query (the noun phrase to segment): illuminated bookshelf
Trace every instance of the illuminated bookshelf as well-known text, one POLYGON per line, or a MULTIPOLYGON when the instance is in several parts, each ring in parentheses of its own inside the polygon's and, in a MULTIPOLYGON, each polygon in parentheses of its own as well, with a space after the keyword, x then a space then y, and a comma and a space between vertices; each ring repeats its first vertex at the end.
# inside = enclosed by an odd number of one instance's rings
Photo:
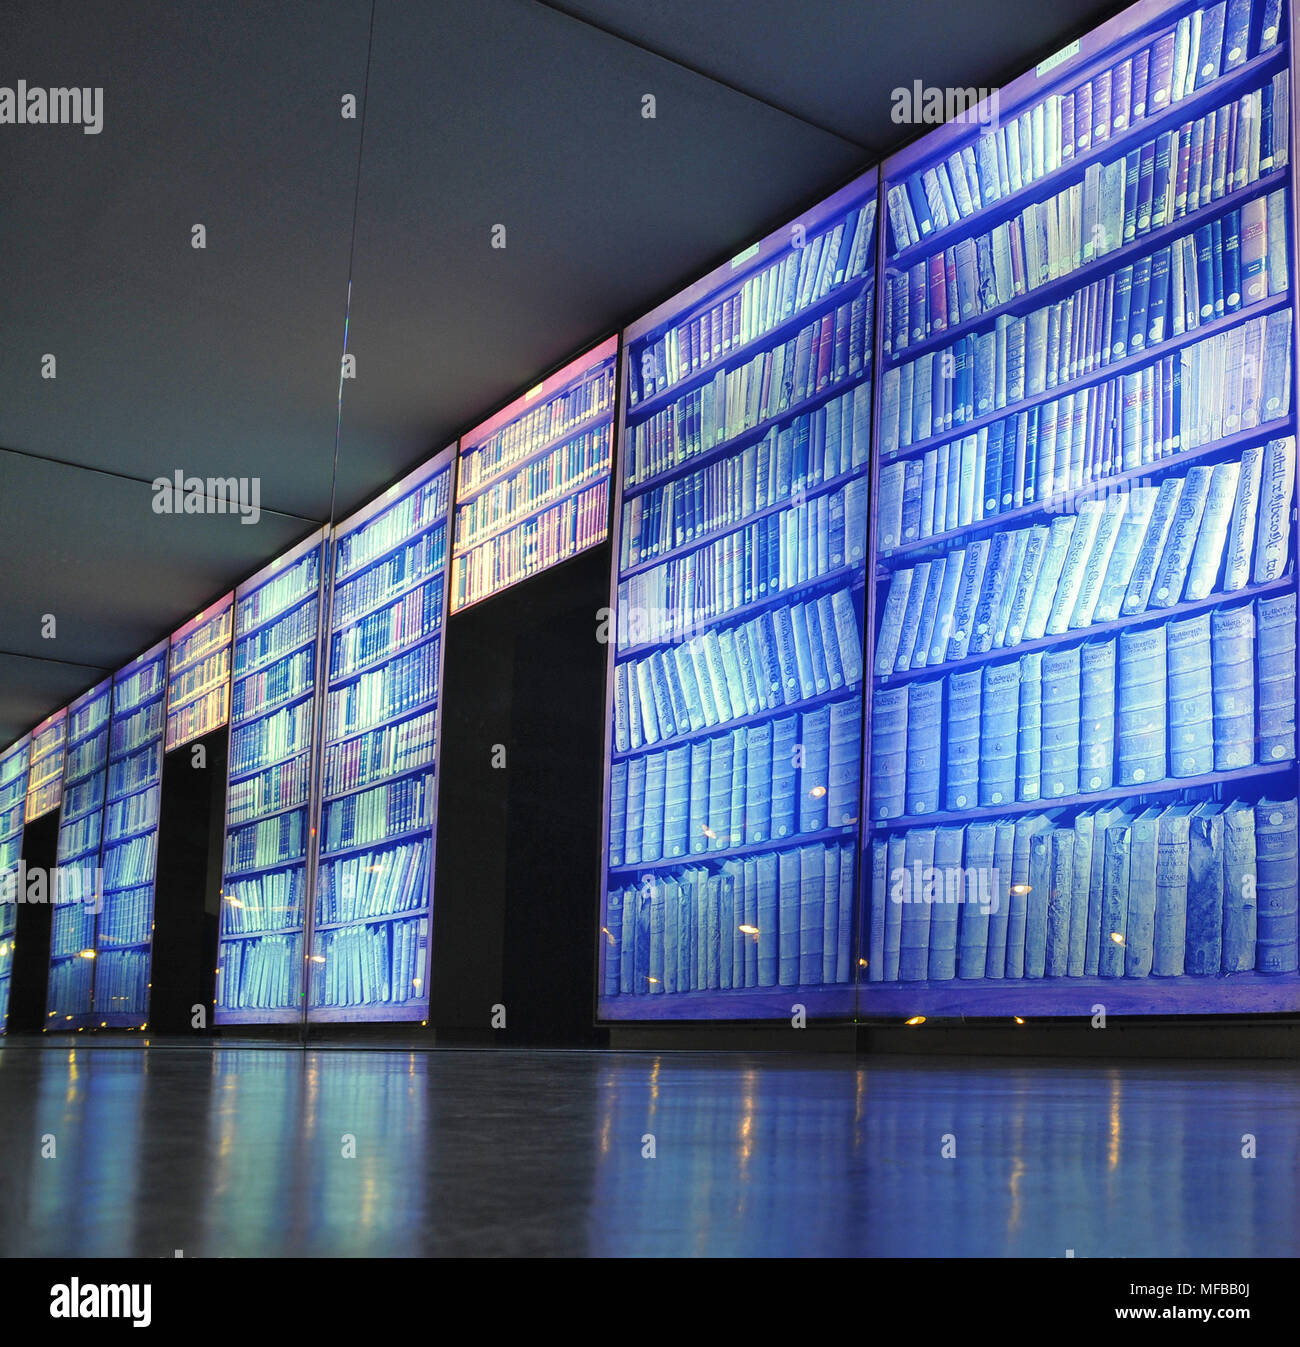
POLYGON ((31 732, 26 805, 26 822, 31 822, 58 808, 61 801, 64 763, 63 758, 67 724, 67 712, 66 708, 52 714, 31 732))
POLYGON ((0 754, 0 882, 4 887, 3 898, 15 900, 0 902, 0 1032, 4 1031, 7 1023, 13 956, 17 922, 17 904, 27 788, 30 735, 26 735, 0 754))
POLYGON ((616 335, 563 367, 463 437, 460 441, 452 564, 451 609, 454 613, 603 542, 608 529, 608 492, 615 406, 615 383, 618 342, 616 335))
POLYGON ((304 932, 314 774, 322 600, 327 551, 325 531, 320 529, 239 586, 234 601, 234 646, 230 706, 230 737, 215 1022, 221 1024, 297 1022, 303 1015, 304 932))
POLYGON ((182 626, 171 636, 168 678, 168 696, 165 746, 168 752, 227 723, 229 709, 231 645, 234 593, 227 595, 182 626))
POLYGON ((447 606, 447 561, 455 448, 451 446, 334 528, 315 875, 309 957, 308 1018, 313 1021, 422 1020, 427 1016, 444 629, 447 606))

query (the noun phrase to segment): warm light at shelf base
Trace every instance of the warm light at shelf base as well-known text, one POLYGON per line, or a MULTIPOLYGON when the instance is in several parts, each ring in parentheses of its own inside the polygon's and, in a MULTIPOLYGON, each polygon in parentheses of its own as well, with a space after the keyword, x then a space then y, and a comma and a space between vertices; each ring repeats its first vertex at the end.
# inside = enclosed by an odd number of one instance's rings
POLYGON ((746 924, 741 924, 738 929, 743 933, 756 935, 760 933, 758 928, 754 926, 746 924))
POLYGON ((865 958, 859 958, 859 967, 865 968, 868 967, 868 960, 865 958))
POLYGON ((1123 945, 1125 942, 1123 934, 1116 932, 1112 932, 1109 937, 1113 943, 1123 945))
POLYGON ((912 1017, 905 1021, 906 1026, 917 1026, 926 1022, 926 1017, 919 1015, 912 1017))
POLYGON ((97 956, 95 950, 91 949, 86 949, 79 952, 79 957, 86 959, 93 959, 97 956))
POLYGON ((1024 1025, 1026 1021, 1021 1017, 1017 1016, 1013 1016, 1014 1022, 1019 1025, 1024 1025))
POLYGON ((649 983, 653 984, 657 984, 660 980, 652 976, 647 979, 649 983))

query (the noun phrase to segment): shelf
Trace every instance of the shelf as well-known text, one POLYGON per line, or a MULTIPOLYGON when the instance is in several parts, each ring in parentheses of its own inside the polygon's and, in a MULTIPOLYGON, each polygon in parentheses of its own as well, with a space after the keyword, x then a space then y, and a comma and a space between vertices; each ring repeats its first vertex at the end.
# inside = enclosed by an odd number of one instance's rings
MULTIPOLYGON (((421 587, 438 576, 445 568, 445 558, 443 565, 424 572, 415 578, 409 579, 396 589, 377 599, 345 619, 341 619, 341 625, 331 627, 330 634, 339 634, 355 626, 366 617, 392 603, 396 603, 409 593, 421 587)), ((331 610, 331 619, 335 616, 331 610)))
POLYGON ((354 842, 329 850, 322 840, 319 856, 319 864, 324 865, 357 854, 369 851, 375 851, 392 845, 430 838, 434 827, 432 819, 419 825, 376 839, 364 842, 354 842))
POLYGON ((323 932, 350 929, 367 926, 395 922, 405 919, 427 918, 430 914, 428 901, 405 911, 358 916, 338 921, 313 924, 313 935, 323 932))
MULTIPOLYGON (((791 495, 780 500, 755 510, 743 518, 697 536, 692 540, 619 570, 619 580, 625 580, 708 545, 767 517, 797 507, 791 495)), ((812 487, 802 484, 805 504, 843 488, 861 476, 860 471, 851 471, 823 481, 812 487)))
MULTIPOLYGON (((1114 134, 1063 161, 1060 167, 958 222, 926 235, 921 241, 886 257, 888 269, 903 269, 971 235, 983 233, 1021 212, 1027 204, 1040 204, 1084 177, 1084 172, 1093 162, 1106 163, 1123 156, 1116 151, 1122 146, 1138 147, 1227 102, 1226 89, 1250 82, 1274 65, 1285 64, 1288 43, 1282 38, 1277 46, 1218 76, 1211 83, 1156 113, 1130 123, 1118 136, 1114 134)), ((1094 76, 1126 58, 1116 51, 1108 51, 1087 67, 1071 72, 1071 88, 1075 90, 1094 76)), ((882 185, 881 198, 894 186, 906 187, 907 180, 923 171, 918 169, 904 177, 887 179, 882 185)), ((948 145, 926 165, 932 169, 952 156, 954 146, 948 145)), ((1044 101, 1041 96, 1016 107, 1015 118, 1044 101)), ((1150 45, 1156 35, 1150 34, 1137 44, 1136 51, 1150 45)), ((1012 117, 1002 119, 1002 125, 1014 125, 1012 117)), ((973 146, 976 135, 967 142, 973 146)), ((887 206, 882 214, 888 218, 887 206)))
POLYGON ((790 1019, 792 1006, 796 1003, 803 1005, 810 1019, 826 1018, 845 1019, 854 1015, 855 988, 852 983, 806 986, 799 985, 697 990, 668 993, 621 993, 617 996, 599 995, 597 1022, 665 1020, 695 1021, 724 1020, 733 1023, 762 1020, 790 1019))
POLYGON ((228 776, 228 785, 234 785, 250 779, 274 767, 279 766, 310 753, 311 749, 310 744, 292 749, 279 757, 252 767, 230 772, 228 776))
POLYGON ((303 923, 301 919, 297 924, 264 930, 237 932, 222 931, 219 937, 219 942, 224 943, 229 941, 255 939, 272 936, 287 936, 300 935, 303 931, 303 923))
POLYGON ((862 686, 861 682, 848 684, 776 707, 763 709, 740 718, 735 718, 682 735, 678 735, 633 749, 612 751, 610 762, 626 761, 650 753, 669 750, 744 727, 803 712, 837 700, 861 697, 862 686))
POLYGON ((474 597, 458 601, 455 596, 451 596, 449 617, 453 617, 473 607, 496 598, 537 575, 564 565, 595 547, 602 546, 609 536, 610 530, 607 524, 599 535, 580 545, 575 545, 573 550, 557 554, 548 560, 539 560, 533 567, 514 577, 500 582, 498 586, 474 597))
MULTIPOLYGON (((456 511, 468 504, 496 483, 507 480, 526 467, 585 432, 606 423, 610 425, 612 439, 615 410, 612 400, 610 405, 585 417, 563 432, 544 442, 507 466, 502 467, 492 475, 462 489, 458 486, 455 502, 456 511)), ((460 450, 460 460, 482 448, 481 444, 460 450)), ((511 425, 534 409, 530 408, 505 425, 511 425)), ((552 397, 562 395, 564 390, 558 390, 552 397)), ((494 431, 482 443, 494 438, 494 431)))
POLYGON ((165 717, 164 723, 146 739, 130 747, 110 752, 107 761, 107 766, 111 768, 115 764, 137 755, 142 755, 147 751, 157 749, 162 743, 165 730, 165 717))
MULTIPOLYGON (((862 562, 855 561, 788 588, 775 590, 760 598, 726 611, 695 618, 689 628, 690 634, 700 634, 706 630, 725 624, 734 624, 757 612, 773 608, 779 603, 790 604, 803 601, 803 596, 847 581, 853 589, 865 583, 862 562)), ((620 660, 665 646, 678 644, 690 638, 688 634, 677 632, 671 635, 626 646, 617 646, 616 659, 620 660)))
POLYGON ((106 787, 106 795, 101 807, 106 809, 108 805, 119 803, 145 791, 161 786, 161 772, 151 780, 134 787, 120 794, 109 794, 106 787))
POLYGON ((317 585, 269 616, 260 618, 249 627, 235 630, 233 638, 232 659, 237 654, 239 645, 254 635, 284 618, 302 607, 307 603, 319 597, 319 580, 317 585))
POLYGON ((789 836, 740 846, 700 852, 693 852, 680 856, 617 866, 606 865, 607 874, 634 876, 645 872, 698 866, 702 864, 751 857, 801 846, 832 842, 842 842, 856 839, 859 824, 853 823, 806 833, 794 833, 789 836))
POLYGON ((851 393, 870 378, 870 360, 866 360, 867 368, 830 383, 810 396, 762 419, 751 426, 699 453, 685 457, 651 477, 632 483, 623 483, 621 502, 625 502, 669 481, 706 467, 719 460, 729 458, 752 443, 759 441, 773 428, 804 415, 810 415, 837 397, 851 393))
POLYGON ((148 823, 137 827, 127 832, 110 836, 103 834, 101 840, 102 849, 105 853, 111 848, 128 842, 136 838, 158 832, 159 820, 155 819, 148 823))
POLYGON ((453 559, 469 555, 481 547, 525 524, 553 507, 562 505, 580 494, 588 487, 609 479, 613 459, 608 456, 603 464, 590 470, 584 475, 564 485, 562 489, 531 505, 528 510, 507 520, 499 520, 485 533, 468 542, 453 541, 453 559))
MULTIPOLYGON (((712 381, 719 369, 733 370, 737 364, 748 363, 754 356, 788 340, 803 327, 855 298, 874 281, 874 243, 870 248, 866 269, 861 275, 846 279, 820 299, 796 311, 763 333, 709 361, 665 390, 626 409, 624 435, 628 433, 628 426, 661 410, 704 383, 712 381)), ((720 288, 702 302, 682 311, 662 328, 661 335, 710 311, 731 296, 726 288, 720 288)), ((839 215, 817 234, 832 231, 844 215, 839 215)), ((654 342, 647 336, 638 339, 638 349, 654 342)), ((736 279, 742 283, 767 268, 761 269, 736 279)), ((879 212, 874 228, 882 227, 879 212)), ((634 358, 632 347, 629 343, 629 359, 634 358)), ((774 257, 767 265, 780 265, 774 257)))
POLYGON ((392 649, 368 663, 344 673, 331 674, 327 686, 327 691, 332 692, 344 687, 351 682, 384 667, 398 658, 409 654, 429 644, 438 638, 442 629, 440 616, 434 627, 409 644, 392 649))
POLYGON ((167 710, 167 720, 169 724, 174 713, 183 709, 213 692, 227 688, 228 684, 228 675, 191 692, 174 702, 169 699, 167 710))
POLYGON ((286 1023, 302 1023, 303 1011, 302 1007, 274 1009, 226 1007, 215 1005, 214 1010, 214 1025, 264 1025, 286 1023))
MULTIPOLYGON (((1057 276, 1002 303, 926 336, 886 355, 885 362, 889 368, 898 367, 932 351, 950 344, 984 324, 996 325, 996 320, 1003 315, 1019 316, 1046 306, 1089 284, 1095 279, 1106 277, 1148 252, 1154 253, 1192 230, 1186 227, 1234 209, 1271 187, 1282 187, 1289 181, 1289 168, 1274 172, 1203 207, 1085 263, 1079 267, 1057 276)), ((1174 348, 1176 342, 1172 339, 1156 344, 1164 354, 1174 348)), ((1177 340, 1185 344, 1188 333, 1177 340)), ((1195 328, 1192 337, 1204 329, 1195 328)))
POLYGON ((426 702, 393 714, 389 717, 363 728, 351 730, 333 739, 329 738, 327 731, 324 742, 326 748, 334 747, 379 730, 390 729, 430 711, 437 706, 437 694, 426 702))
POLYGON ((1254 599, 1294 589, 1296 585, 1295 573, 1291 573, 1277 580, 1227 593, 1215 593, 1203 599, 1186 601, 1165 609, 1149 609, 1108 621, 965 657, 959 660, 925 666, 884 676, 873 676, 873 687, 888 688, 922 679, 943 676, 1004 658, 1010 661, 1023 654, 1077 641, 1090 640, 1147 623, 1164 623, 1186 617, 1229 603, 1254 599))
POLYGON ((253 713, 238 721, 230 720, 232 732, 257 722, 298 703, 309 699, 314 695, 316 688, 314 683, 309 686, 296 692, 280 701, 263 706, 253 713))
POLYGON ((310 802, 308 797, 295 803, 278 806, 274 809, 252 813, 246 817, 238 820, 234 819, 228 810, 226 818, 226 827, 227 831, 244 828, 250 824, 264 822, 282 815, 306 808, 310 802))
POLYGON ((322 780, 322 789, 321 804, 328 804, 396 781, 408 776, 423 773, 433 775, 436 770, 436 756, 431 756, 428 761, 414 765, 409 765, 374 778, 364 783, 331 793, 324 793, 324 784, 322 780))
POLYGON ((300 857, 280 859, 273 862, 237 869, 226 868, 223 860, 223 884, 233 880, 242 880, 284 869, 290 869, 305 865, 307 858, 305 852, 300 857))
POLYGON ((1093 792, 966 808, 954 811, 938 811, 921 815, 907 815, 887 820, 866 820, 867 831, 876 834, 920 827, 933 827, 982 819, 1000 819, 1027 813, 1041 813, 1066 808, 1085 807, 1116 800, 1133 800, 1158 795, 1167 795, 1190 789, 1260 780, 1286 772, 1295 773, 1295 759, 1277 763, 1256 765, 1247 768, 1214 772, 1193 777, 1173 778, 1114 787, 1093 792))
POLYGON ((126 942, 109 941, 101 937, 97 937, 97 957, 102 958, 112 953, 148 949, 152 944, 152 935, 142 940, 126 942))
MULTIPOLYGON (((413 530, 346 574, 336 574, 334 580, 335 589, 360 577, 396 552, 409 545, 425 534, 431 533, 435 528, 447 526, 447 515, 444 509, 424 523, 413 528, 413 530)), ((351 532, 359 532, 383 515, 378 513, 372 519, 368 519, 351 532)), ((426 483, 422 483, 391 504, 395 505, 421 489, 426 483)), ((342 536, 348 537, 351 533, 342 536)))
POLYGON ((310 636, 299 641, 285 650, 267 656, 257 663, 232 672, 232 699, 233 697, 233 686, 247 677, 262 672, 283 660, 310 646, 314 646, 318 638, 319 632, 314 632, 310 636))
POLYGON ((311 1007, 307 1013, 308 1022, 353 1022, 376 1021, 383 1022, 412 1021, 425 1022, 428 1018, 427 999, 422 999, 416 1003, 406 1002, 379 1004, 370 1004, 363 1006, 331 1006, 311 1007))
POLYGON ((924 455, 930 449, 957 442, 987 427, 1038 407, 1157 363, 1165 357, 1236 326, 1290 306, 1292 295, 1289 289, 1203 323, 1197 327, 1092 370, 1085 374, 953 427, 915 442, 883 453, 879 460, 884 464, 924 455))

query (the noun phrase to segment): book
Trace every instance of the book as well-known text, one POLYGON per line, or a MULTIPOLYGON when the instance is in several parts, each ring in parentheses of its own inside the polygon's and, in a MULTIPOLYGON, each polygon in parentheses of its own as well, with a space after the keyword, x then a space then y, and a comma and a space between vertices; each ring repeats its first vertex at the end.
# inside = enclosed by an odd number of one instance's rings
POLYGON ((1117 760, 1119 785, 1138 785, 1163 779, 1166 774, 1167 651, 1165 627, 1126 629, 1119 634, 1118 669, 1117 760))
POLYGON ((1255 805, 1255 834, 1258 887, 1257 893, 1256 968, 1260 973, 1277 974, 1296 972, 1297 967, 1297 898, 1300 891, 1300 874, 1297 867, 1297 800, 1272 800, 1262 797, 1255 805))
POLYGON ((1255 664, 1255 609, 1248 603, 1231 608, 1216 608, 1210 615, 1210 633, 1213 697, 1214 771, 1229 771, 1251 765, 1255 760, 1256 741, 1254 672, 1255 664))

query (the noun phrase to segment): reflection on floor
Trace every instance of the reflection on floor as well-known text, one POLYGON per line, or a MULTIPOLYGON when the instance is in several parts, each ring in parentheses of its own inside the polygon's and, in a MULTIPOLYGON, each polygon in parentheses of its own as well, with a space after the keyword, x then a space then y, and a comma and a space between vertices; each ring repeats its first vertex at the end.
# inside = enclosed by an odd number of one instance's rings
POLYGON ((711 1053, 419 1052, 266 1049, 39 1049, 0 1047, 0 1255, 274 1256, 279 1255, 1001 1255, 1294 1257, 1300 1253, 1300 1079, 1293 1065, 1142 1063, 1111 1067, 1061 1062, 802 1058, 711 1053))

